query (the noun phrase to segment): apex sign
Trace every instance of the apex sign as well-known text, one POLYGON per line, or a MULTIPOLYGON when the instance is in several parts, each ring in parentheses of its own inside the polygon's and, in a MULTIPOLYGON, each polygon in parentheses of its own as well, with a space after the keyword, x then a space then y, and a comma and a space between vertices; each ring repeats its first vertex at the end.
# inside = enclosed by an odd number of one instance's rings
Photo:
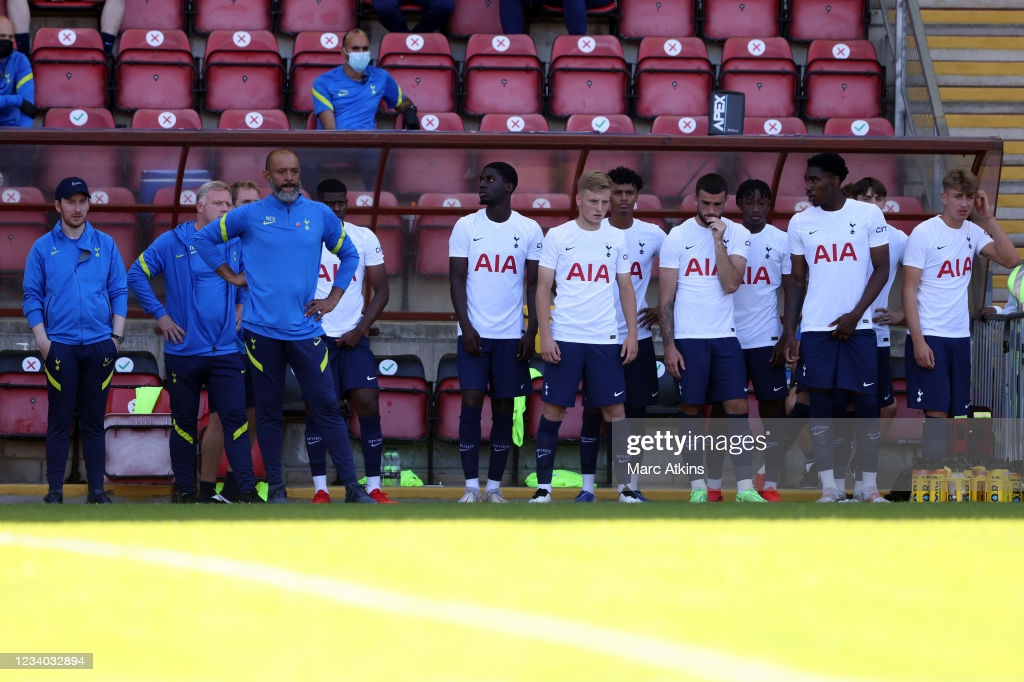
POLYGON ((742 134, 745 102, 743 93, 724 91, 712 91, 710 99, 710 108, 709 116, 710 122, 709 135, 733 135, 742 134))

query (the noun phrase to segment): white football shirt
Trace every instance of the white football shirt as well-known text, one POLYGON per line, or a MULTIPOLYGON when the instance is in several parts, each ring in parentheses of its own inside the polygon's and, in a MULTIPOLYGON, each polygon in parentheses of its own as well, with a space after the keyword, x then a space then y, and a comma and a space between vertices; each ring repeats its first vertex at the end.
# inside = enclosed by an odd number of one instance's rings
POLYGON ((959 229, 949 228, 939 215, 923 222, 914 228, 907 242, 904 257, 904 266, 919 268, 922 272, 916 296, 922 333, 926 335, 953 338, 970 337, 970 317, 968 305, 968 289, 972 273, 974 256, 993 240, 981 227, 970 221, 965 221, 959 229))
MULTIPOLYGON (((836 211, 825 211, 819 207, 811 206, 793 216, 788 227, 789 249, 793 257, 803 256, 807 262, 809 276, 806 294, 801 313, 801 332, 834 331, 831 322, 854 309, 862 296, 868 279, 873 271, 870 248, 887 244, 887 223, 881 211, 876 205, 847 199, 842 208, 836 211)), ((856 329, 872 329, 870 305, 856 325, 856 329)))
MULTIPOLYGON (((660 258, 660 268, 678 269, 676 298, 674 305, 674 338, 723 338, 736 336, 733 295, 725 292, 718 278, 714 240, 711 229, 700 225, 694 217, 672 228, 662 247, 660 258)), ((750 246, 750 232, 740 224, 723 217, 726 228, 723 238, 728 256, 737 255, 747 258, 750 246)))
MULTIPOLYGON (((881 308, 888 308, 890 294, 896 272, 903 261, 904 253, 908 238, 907 234, 889 225, 888 231, 889 243, 889 271, 888 278, 878 297, 871 306, 873 320, 875 312, 881 308)), ((877 348, 890 347, 890 330, 888 325, 883 325, 872 322, 876 334, 877 348)))
MULTIPOLYGON (((637 311, 647 307, 646 298, 654 262, 666 237, 666 233, 658 225, 635 219, 630 227, 621 231, 625 235, 631 262, 630 270, 631 280, 636 296, 636 307, 637 311)), ((626 321, 620 304, 617 286, 614 290, 615 296, 615 309, 619 335, 624 339, 628 331, 626 321)), ((638 327, 638 340, 652 337, 650 327, 638 327)), ((617 229, 605 218, 601 227, 607 226, 617 229)))
MULTIPOLYGON (((321 320, 325 335, 334 338, 340 337, 357 326, 362 317, 364 298, 363 291, 365 268, 369 266, 382 265, 384 261, 382 250, 378 239, 370 229, 345 222, 344 227, 346 237, 351 239, 359 254, 359 262, 352 281, 345 289, 343 296, 335 308, 321 320)), ((333 286, 340 261, 338 257, 330 252, 325 245, 322 249, 320 271, 317 283, 316 298, 326 298, 333 286)))
POLYGON ((509 219, 502 223, 493 222, 486 216, 486 209, 481 209, 474 213, 460 218, 455 225, 449 241, 449 257, 468 258, 467 289, 467 308, 470 321, 482 338, 499 339, 519 339, 523 332, 523 307, 526 260, 539 260, 543 245, 543 232, 536 221, 513 211, 509 219))
POLYGON ((616 228, 604 225, 594 231, 583 230, 574 220, 551 229, 545 237, 540 266, 554 270, 554 280, 556 287, 551 326, 552 337, 557 341, 596 344, 620 344, 626 340, 618 334, 615 291, 617 287, 616 274, 629 274, 631 264, 624 233, 616 228))
POLYGON ((771 225, 766 225, 760 232, 751 234, 749 253, 742 284, 733 296, 736 334, 743 349, 774 346, 780 340, 782 328, 778 307, 778 290, 781 285, 782 275, 790 275, 791 261, 786 233, 771 225))

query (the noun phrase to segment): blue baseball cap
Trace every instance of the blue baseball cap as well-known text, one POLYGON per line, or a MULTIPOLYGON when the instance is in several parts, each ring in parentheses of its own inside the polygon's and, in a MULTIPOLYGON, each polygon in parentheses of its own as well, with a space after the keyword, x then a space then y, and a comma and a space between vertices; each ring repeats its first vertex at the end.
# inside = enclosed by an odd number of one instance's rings
POLYGON ((60 182, 55 191, 55 200, 69 199, 76 194, 82 193, 88 197, 91 196, 89 190, 85 181, 78 177, 67 177, 60 182))

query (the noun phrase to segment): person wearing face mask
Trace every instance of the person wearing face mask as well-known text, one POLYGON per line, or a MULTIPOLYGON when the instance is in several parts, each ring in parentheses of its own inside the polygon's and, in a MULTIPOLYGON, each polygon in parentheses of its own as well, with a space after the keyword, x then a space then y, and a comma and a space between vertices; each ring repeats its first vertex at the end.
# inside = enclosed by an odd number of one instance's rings
POLYGON ((318 129, 329 130, 376 130, 376 117, 381 99, 391 108, 402 114, 406 129, 419 130, 419 122, 413 102, 407 98, 393 77, 384 70, 370 65, 371 58, 369 36, 360 29, 352 29, 346 33, 342 42, 342 53, 346 59, 346 63, 323 74, 314 81, 312 94, 318 129))
POLYGON ((36 110, 34 103, 35 95, 35 86, 29 58, 14 49, 14 27, 12 21, 5 16, 0 15, 0 127, 31 127, 36 110))

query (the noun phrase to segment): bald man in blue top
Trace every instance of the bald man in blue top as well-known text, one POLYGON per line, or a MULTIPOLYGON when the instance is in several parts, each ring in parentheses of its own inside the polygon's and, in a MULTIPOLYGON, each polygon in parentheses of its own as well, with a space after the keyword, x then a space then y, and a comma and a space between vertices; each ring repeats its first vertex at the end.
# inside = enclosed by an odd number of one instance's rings
POLYGON ((314 111, 317 117, 317 128, 327 130, 376 130, 376 114, 382 99, 392 108, 402 114, 406 129, 419 130, 419 124, 415 106, 403 93, 400 86, 387 71, 370 65, 370 41, 368 35, 360 29, 352 29, 346 33, 342 42, 342 53, 346 59, 346 63, 323 74, 315 79, 312 89, 314 111))
POLYGON ((328 445, 328 451, 346 488, 345 502, 376 503, 357 482, 347 431, 337 404, 320 320, 337 305, 356 270, 359 258, 357 249, 345 235, 342 224, 326 205, 309 200, 301 194, 299 158, 291 150, 279 149, 269 153, 263 173, 271 188, 270 197, 236 208, 200 230, 193 243, 203 260, 231 285, 249 288, 243 311, 243 336, 252 372, 258 435, 270 488, 267 502, 285 503, 287 498, 282 468, 282 414, 286 364, 290 366, 300 384, 312 418, 328 445), (323 245, 340 259, 335 285, 325 299, 314 299, 323 245), (245 272, 237 273, 225 261, 223 250, 217 246, 238 236, 244 256, 245 272))

